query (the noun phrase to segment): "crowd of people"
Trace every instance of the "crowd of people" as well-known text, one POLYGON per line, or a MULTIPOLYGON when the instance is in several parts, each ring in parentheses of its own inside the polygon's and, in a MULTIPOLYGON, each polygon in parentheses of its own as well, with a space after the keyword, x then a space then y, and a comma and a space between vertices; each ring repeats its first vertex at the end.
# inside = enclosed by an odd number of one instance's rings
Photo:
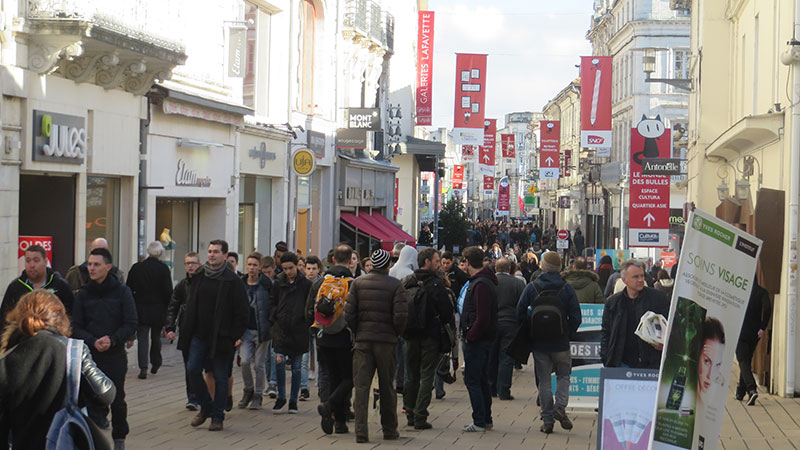
MULTIPOLYGON (((111 430, 115 449, 123 449, 129 431, 125 398, 126 351, 136 339, 140 380, 157 373, 162 363, 161 337, 176 341, 185 365, 186 408, 197 412, 190 425, 197 428, 210 420, 209 431, 224 430, 225 412, 234 408, 233 376, 241 376, 243 388, 237 408, 260 411, 266 396, 273 400, 272 413, 298 414, 301 401, 311 401, 309 379, 316 379, 320 428, 326 434, 349 434, 348 422, 354 420, 356 443, 369 442, 368 409, 376 377, 383 439, 399 439, 399 414, 416 430, 432 429, 430 403, 446 396, 445 385, 453 382, 461 368, 472 411, 472 420, 462 428, 467 433, 490 431, 493 427, 492 401, 512 401, 513 369, 533 361, 543 433, 553 433, 556 421, 565 431, 574 427, 567 411, 571 367, 570 340, 582 322, 580 303, 604 303, 600 356, 605 367, 659 368, 662 346, 645 343, 633 332, 647 310, 667 316, 674 281, 658 262, 649 269, 639 260, 622 261, 618 269, 604 256, 593 270, 577 249, 584 245, 579 230, 572 235, 573 253, 544 250, 554 245, 555 229, 476 222, 460 255, 430 247, 395 245, 391 252, 377 248, 364 260, 347 243, 339 243, 323 258, 292 253, 284 242, 277 243, 272 256, 254 252, 242 259, 222 239, 209 242, 204 264, 198 253, 187 253, 183 260, 186 276, 173 287, 170 269, 161 261, 164 249, 158 241, 147 246, 148 257, 132 266, 127 277, 115 265, 104 238, 92 242, 87 261, 70 269, 65 279, 46 266, 46 250, 34 245, 25 251, 25 271, 8 286, 0 310, 4 328, 0 349, 0 443, 12 442, 15 448, 43 447, 48 421, 30 424, 28 412, 41 419, 53 416, 65 399, 65 336, 84 341, 82 374, 87 386, 79 399, 94 427, 111 430), (556 375, 555 396, 551 389, 551 373, 556 375), (287 394, 287 370, 291 377, 287 394)), ((758 396, 748 361, 769 320, 769 300, 762 288, 755 288, 737 353, 743 370, 736 396, 752 404, 758 396)))

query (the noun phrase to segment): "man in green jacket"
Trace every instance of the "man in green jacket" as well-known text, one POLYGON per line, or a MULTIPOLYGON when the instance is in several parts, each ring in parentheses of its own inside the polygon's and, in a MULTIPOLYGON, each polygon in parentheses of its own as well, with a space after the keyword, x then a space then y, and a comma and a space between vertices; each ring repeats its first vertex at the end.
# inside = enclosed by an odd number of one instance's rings
POLYGON ((599 277, 595 272, 588 270, 588 266, 585 258, 578 256, 573 261, 572 269, 563 272, 562 276, 573 288, 576 292, 579 303, 596 303, 603 304, 605 299, 598 283, 599 277))

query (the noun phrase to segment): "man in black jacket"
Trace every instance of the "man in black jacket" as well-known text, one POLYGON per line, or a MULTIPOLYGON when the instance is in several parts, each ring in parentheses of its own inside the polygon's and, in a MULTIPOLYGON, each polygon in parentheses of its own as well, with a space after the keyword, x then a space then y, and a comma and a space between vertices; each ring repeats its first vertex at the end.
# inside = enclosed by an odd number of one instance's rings
POLYGON ((235 349, 240 343, 248 322, 249 310, 246 290, 242 282, 226 263, 228 244, 223 240, 212 240, 208 247, 208 262, 197 271, 192 280, 178 343, 178 349, 189 353, 188 369, 191 388, 200 403, 201 409, 191 423, 194 428, 201 425, 211 416, 210 431, 221 431, 223 427, 225 402, 228 396, 228 380, 235 349), (213 403, 203 376, 203 371, 206 361, 213 370, 213 376, 215 382, 213 403))
POLYGON ((457 297, 460 294, 461 288, 466 284, 470 277, 454 263, 454 257, 452 253, 448 251, 446 251, 441 254, 441 267, 450 282, 450 288, 457 297))
POLYGON ((164 251, 162 244, 158 241, 154 241, 147 246, 148 258, 133 265, 130 270, 127 283, 133 294, 136 304, 138 320, 137 337, 138 344, 137 349, 139 370, 138 379, 146 379, 148 363, 148 346, 149 348, 149 359, 152 364, 151 373, 156 374, 162 363, 161 348, 161 332, 166 320, 166 310, 173 292, 171 271, 160 259, 164 251))
MULTIPOLYGON (((77 294, 78 290, 90 281, 90 276, 88 270, 88 261, 81 264, 70 267, 64 277, 66 282, 71 286, 74 294, 77 294)), ((109 242, 104 238, 100 237, 93 240, 90 244, 89 249, 90 254, 92 250, 99 248, 104 248, 110 251, 109 242)), ((109 273, 118 279, 121 283, 125 282, 124 272, 115 265, 113 265, 109 273)))
POLYGON ((25 268, 21 275, 10 283, 0 304, 0 331, 5 323, 5 317, 16 305, 23 295, 36 289, 45 289, 54 293, 65 306, 67 314, 71 314, 74 298, 72 291, 68 283, 51 269, 47 267, 46 249, 38 245, 31 245, 24 251, 25 268))
MULTIPOLYGON (((130 289, 109 273, 112 268, 112 256, 106 248, 96 248, 90 252, 87 264, 90 281, 80 289, 74 303, 72 323, 74 337, 83 340, 91 349, 93 358, 101 370, 115 383, 116 395, 111 405, 112 419, 112 434, 116 449, 124 448, 124 442, 129 430, 124 385, 127 368, 127 356, 124 343, 133 337, 137 326, 137 317, 135 304, 130 289)), ((89 405, 89 417, 102 427, 107 425, 107 408, 89 405)))
POLYGON ((517 305, 526 286, 525 282, 510 273, 511 263, 506 257, 496 260, 495 267, 498 284, 496 289, 498 308, 498 331, 491 350, 489 364, 489 385, 493 396, 497 396, 501 400, 513 400, 510 390, 512 382, 514 360, 506 354, 505 350, 515 337, 518 326, 518 321, 516 311, 517 305))
MULTIPOLYGON (((167 339, 174 341, 176 337, 176 332, 182 331, 182 322, 184 318, 186 303, 189 293, 189 289, 193 276, 200 267, 200 259, 198 253, 194 252, 188 252, 184 258, 184 267, 186 271, 186 277, 177 283, 173 291, 173 294, 167 309, 166 324, 166 335, 167 339)), ((185 370, 185 382, 187 397, 186 410, 195 411, 200 407, 196 397, 190 387, 188 371, 188 351, 184 350, 182 353, 185 370)))
POLYGON ((758 284, 756 275, 744 318, 736 350, 736 355, 740 370, 740 375, 735 395, 737 400, 742 401, 745 393, 749 394, 747 405, 752 407, 758 397, 757 386, 752 371, 752 358, 759 340, 762 336, 768 325, 771 317, 772 307, 768 291, 758 284))
POLYGON ((620 263, 621 276, 626 288, 608 298, 603 314, 600 356, 605 367, 623 367, 656 369, 660 367, 662 345, 650 345, 635 335, 635 331, 643 315, 648 311, 660 314, 667 318, 669 311, 669 301, 663 292, 645 286, 645 265, 637 260, 631 259, 620 263))
POLYGON ((404 336, 407 368, 408 372, 403 392, 408 424, 418 430, 429 429, 433 427, 427 420, 435 371, 441 353, 449 351, 449 348, 441 348, 441 328, 444 323, 454 326, 455 322, 452 306, 443 280, 437 276, 436 272, 440 267, 440 255, 436 249, 429 247, 420 251, 417 256, 419 269, 402 281, 403 285, 410 292, 408 301, 413 304, 404 336), (422 287, 417 286, 421 281, 422 287))

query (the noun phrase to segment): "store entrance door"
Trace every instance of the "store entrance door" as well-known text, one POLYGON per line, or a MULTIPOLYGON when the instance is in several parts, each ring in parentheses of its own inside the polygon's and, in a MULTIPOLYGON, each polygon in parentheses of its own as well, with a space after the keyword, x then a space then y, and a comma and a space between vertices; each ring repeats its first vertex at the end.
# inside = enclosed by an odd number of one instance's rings
MULTIPOLYGON (((174 281, 182 280, 186 274, 183 264, 183 256, 190 251, 197 251, 199 200, 182 198, 156 198, 156 234, 153 239, 160 240, 165 249, 162 259, 172 271, 174 281)), ((201 255, 200 260, 205 262, 205 255, 201 255)))
POLYGON ((19 236, 52 236, 53 252, 52 268, 65 276, 67 271, 75 262, 75 201, 76 181, 75 176, 20 175, 19 214, 19 236))

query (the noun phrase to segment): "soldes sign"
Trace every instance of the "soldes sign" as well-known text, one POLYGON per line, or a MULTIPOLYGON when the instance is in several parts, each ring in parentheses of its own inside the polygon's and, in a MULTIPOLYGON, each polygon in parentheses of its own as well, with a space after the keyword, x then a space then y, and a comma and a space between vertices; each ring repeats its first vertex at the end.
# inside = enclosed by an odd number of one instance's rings
POLYGON ((88 148, 87 143, 87 132, 85 126, 85 121, 84 117, 34 110, 32 131, 33 135, 32 161, 41 161, 74 164, 82 164, 85 160, 88 148))

